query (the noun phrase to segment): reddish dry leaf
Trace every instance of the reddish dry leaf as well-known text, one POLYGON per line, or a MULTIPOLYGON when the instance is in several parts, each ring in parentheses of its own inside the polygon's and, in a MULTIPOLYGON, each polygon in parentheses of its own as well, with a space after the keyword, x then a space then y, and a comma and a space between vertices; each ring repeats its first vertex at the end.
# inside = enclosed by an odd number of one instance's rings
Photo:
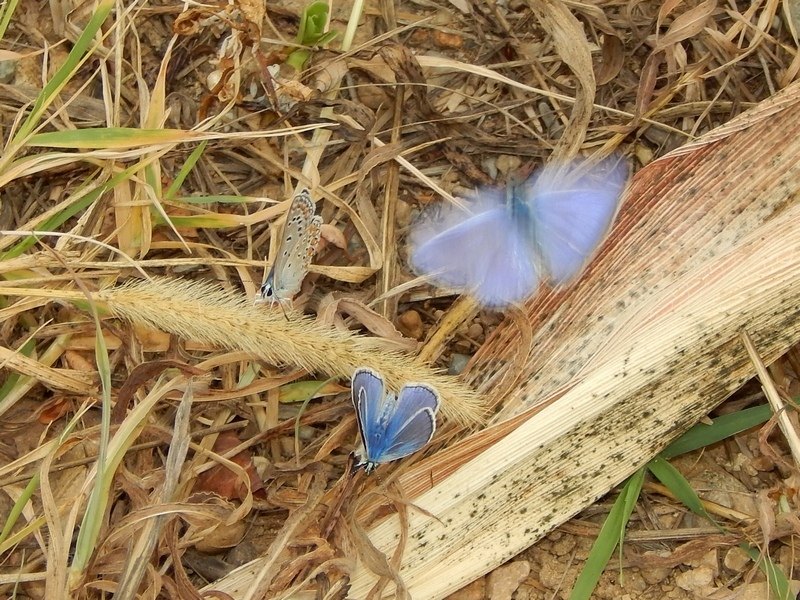
MULTIPOLYGON (((199 492, 204 491, 214 493, 226 499, 244 499, 247 494, 247 488, 238 475, 222 464, 218 464, 199 476, 195 484, 194 491, 199 492)), ((248 474, 250 482, 250 489, 254 493, 263 489, 263 483, 256 470, 252 460, 252 454, 248 451, 243 451, 228 459, 242 467, 248 474)), ((222 454, 239 445, 241 441, 234 431, 224 431, 219 434, 213 448, 214 452, 222 454)))
POLYGON ((127 379, 119 390, 117 400, 112 413, 112 423, 121 423, 125 416, 127 409, 137 390, 147 382, 157 377, 165 370, 171 368, 179 368, 186 376, 202 375, 206 372, 179 361, 171 360, 157 360, 138 365, 130 372, 127 379))
POLYGON ((614 80, 620 72, 625 60, 624 48, 621 41, 618 37, 612 35, 606 34, 603 39, 602 52, 602 62, 596 74, 597 86, 603 85, 614 80))
POLYGON ((37 419, 40 424, 47 425, 57 420, 72 409, 72 403, 68 398, 62 397, 55 397, 46 402, 40 409, 38 412, 37 419))

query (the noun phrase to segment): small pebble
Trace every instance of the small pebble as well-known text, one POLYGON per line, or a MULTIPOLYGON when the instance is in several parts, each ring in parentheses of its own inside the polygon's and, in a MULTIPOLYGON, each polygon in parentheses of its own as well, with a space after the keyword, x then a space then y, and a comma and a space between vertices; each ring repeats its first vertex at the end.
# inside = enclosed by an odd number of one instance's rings
POLYGON ((450 363, 448 367, 448 374, 453 375, 459 375, 465 368, 472 356, 464 354, 455 353, 451 354, 450 363))
POLYGON ((713 569, 707 566, 701 566, 676 575, 675 582, 680 588, 694 593, 698 593, 708 588, 713 583, 714 577, 713 569))
POLYGON ((659 584, 668 578, 672 573, 672 569, 665 567, 648 567, 642 570, 642 579, 649 585, 654 585, 659 584))
POLYGON ((748 566, 751 562, 751 559, 745 551, 738 547, 731 547, 724 556, 723 563, 725 568, 737 573, 742 573, 748 566))
POLYGON ((468 327, 467 333, 468 337, 475 341, 479 341, 482 339, 484 332, 482 325, 474 323, 468 327))
POLYGON ((17 61, 13 60, 2 60, 0 63, 0 83, 9 84, 13 81, 16 74, 17 61))
POLYGON ((513 594, 530 573, 531 568, 529 562, 525 560, 518 560, 499 567, 487 576, 487 598, 490 600, 511 600, 513 594))
POLYGON ((557 541, 552 544, 552 551, 555 556, 565 556, 570 553, 575 549, 577 542, 574 536, 569 536, 561 539, 562 540, 557 541))
POLYGON ((396 325, 402 334, 408 337, 419 340, 423 338, 424 334, 424 329, 421 317, 417 311, 412 309, 404 312, 397 318, 396 325))

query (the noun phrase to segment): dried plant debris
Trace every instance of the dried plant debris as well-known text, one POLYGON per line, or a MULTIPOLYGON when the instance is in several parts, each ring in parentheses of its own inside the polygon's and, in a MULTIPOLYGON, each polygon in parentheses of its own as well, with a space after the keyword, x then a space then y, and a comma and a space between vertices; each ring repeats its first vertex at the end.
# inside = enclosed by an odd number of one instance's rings
MULTIPOLYGON (((325 598, 346 597, 357 558, 402 595, 407 590, 399 573, 403 544, 389 557, 374 548, 366 528, 391 512, 410 519, 415 497, 450 473, 444 465, 411 487, 399 483, 412 464, 462 440, 501 406, 543 333, 514 305, 501 313, 415 275, 409 263, 409 233, 421 218, 454 210, 478 188, 501 189, 554 163, 621 155, 636 169, 727 121, 796 81, 800 67, 796 2, 722 6, 712 0, 683 3, 445 2, 367 3, 359 14, 347 4, 242 2, 225 5, 35 3, 26 0, 3 8, 4 55, 0 61, 0 220, 2 261, 0 441, 1 595, 20 598, 188 597, 223 588, 234 597, 284 597, 310 590, 325 598), (347 382, 359 366, 381 373, 394 394, 410 382, 423 382, 442 397, 434 435, 424 450, 365 475, 350 472, 359 432, 347 382), (252 304, 257 291, 272 268, 277 268, 280 305, 252 304), (282 226, 294 196, 308 188, 304 229, 282 226), (504 373, 491 394, 474 390, 488 370, 504 373), (299 262, 272 257, 288 248, 299 262), (488 339, 492 356, 475 355, 488 339)), ((701 539, 676 502, 649 488, 633 521, 641 536, 623 549, 624 584, 606 573, 597 590, 604 597, 645 597, 663 584, 704 597, 763 584, 750 555, 736 554, 737 542, 751 540, 790 574, 795 565, 797 472, 778 437, 749 433, 701 457, 675 465, 700 487, 727 491, 708 500, 747 516, 745 526, 701 539), (700 472, 713 456, 741 489, 700 472), (674 539, 652 541, 643 530, 677 529, 674 539), (753 503, 733 506, 741 495, 753 503)), ((599 503, 481 585, 491 597, 537 598, 569 587, 605 505, 599 503)), ((797 397, 797 351, 775 364, 788 396, 797 397)), ((541 304, 557 311, 558 291, 541 285, 541 304)))

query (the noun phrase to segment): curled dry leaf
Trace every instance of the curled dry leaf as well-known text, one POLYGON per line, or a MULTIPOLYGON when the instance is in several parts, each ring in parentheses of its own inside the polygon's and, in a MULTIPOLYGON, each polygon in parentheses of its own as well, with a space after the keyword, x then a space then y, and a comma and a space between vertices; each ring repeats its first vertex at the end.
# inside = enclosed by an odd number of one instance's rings
POLYGON ((606 34, 603 39, 602 50, 602 62, 595 75, 597 81, 597 85, 603 85, 614 80, 620 72, 623 66, 625 58, 624 48, 620 38, 612 35, 606 34))
MULTIPOLYGON (((247 494, 247 487, 237 474, 222 464, 218 464, 199 476, 195 484, 195 491, 211 492, 227 499, 244 499, 247 494)), ((263 483, 254 466, 251 453, 247 451, 243 451, 228 459, 240 466, 247 472, 250 482, 250 488, 253 493, 263 489, 263 483)), ((214 446, 214 452, 221 454, 239 445, 241 441, 234 431, 224 431, 219 434, 214 446)))
MULTIPOLYGON (((708 20, 713 14, 716 9, 716 0, 705 0, 705 1, 681 14, 676 17, 670 25, 664 35, 658 35, 654 51, 662 50, 672 45, 691 38, 695 36, 704 29, 708 20)), ((659 14, 659 24, 668 15, 663 6, 659 14)), ((672 5, 668 4, 664 7, 672 5)))
POLYGON ((347 243, 343 233, 340 229, 331 224, 323 223, 321 227, 321 238, 327 242, 341 249, 347 253, 347 243))
POLYGON ((403 336, 393 324, 385 317, 366 306, 363 302, 350 298, 336 298, 330 293, 320 303, 318 311, 318 320, 323 323, 334 324, 344 327, 344 323, 338 313, 343 312, 355 319, 375 335, 387 341, 391 342, 394 347, 413 352, 417 347, 416 341, 403 336))
POLYGON ((176 17, 173 23, 173 31, 176 35, 183 36, 196 35, 200 30, 202 21, 204 26, 208 26, 208 20, 215 15, 215 12, 207 8, 189 8, 176 17))
POLYGON ((591 51, 582 25, 564 3, 534 3, 532 9, 542 28, 549 32, 553 39, 554 46, 559 56, 570 69, 578 81, 575 93, 575 101, 568 125, 553 152, 553 159, 564 160, 574 156, 583 143, 592 112, 596 89, 596 83, 591 58, 591 51))
POLYGON ((301 103, 308 102, 315 94, 314 90, 310 88, 296 79, 284 77, 280 72, 280 65, 270 65, 268 69, 278 106, 274 108, 281 113, 287 113, 295 109, 301 103))
POLYGON ((245 31, 247 31, 251 42, 257 47, 262 34, 262 25, 266 12, 266 3, 259 0, 238 0, 235 4, 241 12, 245 22, 245 31))
MULTIPOLYGON (((648 57, 642 70, 636 103, 637 114, 644 114, 650 105, 658 76, 661 63, 666 60, 672 65, 686 63, 681 54, 685 52, 681 47, 679 51, 675 46, 688 39, 694 38, 705 29, 707 21, 713 16, 716 9, 716 0, 706 0, 700 4, 677 16, 670 25, 664 35, 652 36, 653 50, 648 57)), ((675 2, 666 2, 661 8, 658 19, 659 25, 679 3, 675 2)))
POLYGON ((242 65, 246 58, 252 59, 251 54, 245 54, 245 50, 252 49, 258 54, 261 35, 261 28, 265 15, 265 8, 263 3, 253 0, 244 0, 228 7, 211 10, 190 8, 177 17, 173 25, 173 30, 178 36, 197 35, 208 30, 220 41, 216 56, 208 61, 216 67, 206 76, 206 85, 221 103, 226 103, 238 97, 243 73, 242 65))
POLYGON ((348 72, 348 64, 338 56, 332 58, 326 58, 323 63, 319 61, 326 53, 320 51, 311 59, 315 63, 319 63, 314 68, 310 68, 311 73, 308 82, 308 86, 323 94, 333 89, 337 88, 342 79, 348 72))
POLYGON ((42 425, 47 425, 57 420, 67 413, 71 411, 73 407, 72 403, 69 398, 62 396, 56 396, 45 402, 36 412, 36 418, 42 425))
POLYGON ((190 525, 184 537, 187 542, 194 545, 203 552, 213 552, 236 545, 242 538, 246 530, 247 523, 240 520, 230 523, 237 508, 230 502, 213 493, 200 492, 194 493, 188 498, 185 510, 181 511, 181 517, 190 525))
POLYGON ((211 554, 236 546, 242 541, 248 528, 248 523, 242 521, 238 521, 232 524, 220 523, 209 531, 207 530, 194 546, 198 551, 211 554))

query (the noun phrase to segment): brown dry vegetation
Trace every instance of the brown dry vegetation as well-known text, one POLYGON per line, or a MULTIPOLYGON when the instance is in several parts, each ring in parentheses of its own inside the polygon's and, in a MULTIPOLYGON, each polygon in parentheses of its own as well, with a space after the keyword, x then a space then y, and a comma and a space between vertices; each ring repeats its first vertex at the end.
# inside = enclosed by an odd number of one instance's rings
MULTIPOLYGON (((203 7, 150 3, 119 4, 88 43, 88 56, 54 91, 49 87, 96 11, 113 5, 21 0, 3 37, 0 181, 2 383, 0 437, 1 597, 163 598, 234 597, 345 597, 352 576, 356 590, 370 589, 370 571, 416 598, 440 597, 475 579, 457 598, 566 598, 610 505, 593 502, 693 424, 756 372, 738 338, 701 337, 677 350, 690 358, 658 372, 658 386, 681 392, 675 415, 620 402, 615 412, 632 412, 605 432, 631 430, 631 449, 619 446, 619 464, 562 503, 556 516, 506 527, 514 541, 447 572, 413 571, 400 551, 389 561, 368 529, 389 513, 399 513, 401 525, 426 515, 410 506, 468 460, 493 447, 537 411, 557 400, 626 338, 613 327, 638 309, 656 317, 695 294, 728 315, 729 331, 749 330, 783 396, 798 396, 797 238, 777 238, 768 261, 761 227, 796 209, 800 158, 797 136, 800 8, 796 2, 637 1, 367 2, 351 40, 346 34, 350 5, 335 4, 329 28, 340 34, 297 74, 287 65, 304 4, 247 2, 203 7), (609 242, 582 281, 569 291, 543 290, 524 307, 500 315, 432 289, 407 270, 405 233, 421 208, 530 172, 545 161, 613 154, 626 155, 637 174, 609 242), (409 380, 432 381, 444 395, 440 431, 428 452, 353 481, 341 478, 357 435, 346 383, 360 364, 379 369, 394 388, 409 380), (303 185, 312 189, 325 224, 322 242, 294 314, 252 303, 292 192, 303 185), (741 289, 764 306, 722 308, 728 287, 702 296, 709 282, 733 278, 742 269, 741 289), (706 258, 738 247, 724 273, 693 271, 706 258), (636 439, 632 431, 649 417, 665 427, 636 439), (738 117, 731 129, 692 146, 699 137, 738 117), (441 374, 471 356, 462 379, 441 374), (541 537, 511 565, 481 576, 541 537), (648 165, 677 148, 670 161, 648 165), (680 283, 689 272, 697 288, 680 283)), ((674 460, 726 531, 694 518, 665 488, 649 481, 634 512, 629 539, 594 591, 597 598, 766 597, 764 576, 737 548, 743 540, 772 558, 790 579, 797 566, 797 471, 782 433, 768 427, 674 460)), ((752 382, 718 410, 732 412, 764 399, 752 382)), ((584 457, 594 443, 579 435, 558 453, 584 457)), ((570 479, 560 467, 543 479, 555 484, 570 479)))

